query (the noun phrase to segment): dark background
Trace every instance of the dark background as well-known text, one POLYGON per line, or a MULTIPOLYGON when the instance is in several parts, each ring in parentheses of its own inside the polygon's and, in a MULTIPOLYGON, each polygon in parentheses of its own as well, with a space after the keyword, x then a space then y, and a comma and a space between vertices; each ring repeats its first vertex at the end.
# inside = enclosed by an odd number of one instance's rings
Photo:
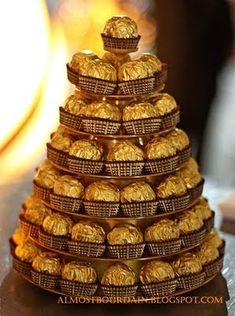
POLYGON ((216 94, 217 84, 217 78, 226 60, 232 56, 233 36, 232 13, 232 8, 228 1, 220 0, 179 0, 175 1, 165 0, 157 0, 154 15, 157 21, 159 32, 157 42, 157 52, 161 59, 166 61, 169 65, 169 72, 167 86, 167 91, 173 95, 181 107, 181 121, 180 126, 188 132, 192 139, 196 156, 199 161, 200 159, 204 133, 209 111, 213 100, 216 94))

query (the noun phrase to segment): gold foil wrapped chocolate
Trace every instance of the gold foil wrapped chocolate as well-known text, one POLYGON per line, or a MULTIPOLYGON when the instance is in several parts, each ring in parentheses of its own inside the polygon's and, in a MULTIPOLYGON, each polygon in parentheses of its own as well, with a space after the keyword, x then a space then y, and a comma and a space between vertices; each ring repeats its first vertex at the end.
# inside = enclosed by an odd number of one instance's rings
POLYGON ((153 71, 153 73, 158 72, 160 72, 162 69, 162 64, 160 60, 154 55, 149 53, 144 53, 140 55, 139 60, 143 61, 143 62, 147 63, 152 67, 153 71))
POLYGON ((194 173, 195 171, 199 171, 199 166, 195 159, 191 157, 187 162, 184 169, 181 169, 186 172, 186 170, 189 172, 194 173))
POLYGON ((73 142, 73 140, 68 136, 64 136, 60 134, 55 133, 52 137, 51 142, 51 146, 56 149, 66 152, 68 152, 73 142))
POLYGON ((85 50, 78 52, 73 55, 70 64, 71 68, 79 72, 79 70, 81 66, 84 62, 98 58, 97 55, 95 55, 93 51, 89 50, 85 50))
POLYGON ((60 275, 61 273, 62 265, 59 258, 57 254, 50 252, 43 252, 37 256, 33 261, 32 266, 35 271, 51 275, 60 275))
POLYGON ((134 271, 128 266, 122 263, 114 263, 106 269, 102 277, 101 282, 102 285, 113 286, 129 286, 134 285, 137 281, 137 279, 134 271))
POLYGON ((84 262, 80 262, 72 261, 63 266, 62 271, 62 279, 67 280, 90 284, 95 283, 97 278, 97 274, 94 268, 92 267, 88 264, 84 262))
POLYGON ((48 166, 50 167, 46 167, 40 168, 38 169, 34 178, 35 182, 39 185, 46 188, 51 189, 53 188, 55 181, 60 175, 60 171, 53 167, 48 166))
POLYGON ((59 134, 63 136, 70 136, 67 129, 62 125, 59 125, 55 133, 53 133, 53 134, 57 133, 55 134, 59 134))
POLYGON ((206 199, 202 197, 200 197, 199 201, 192 207, 192 211, 194 211, 202 220, 206 220, 210 218, 212 216, 212 212, 206 199))
POLYGON ((123 64, 131 60, 130 55, 126 54, 114 54, 110 52, 105 52, 103 56, 102 57, 103 60, 112 64, 116 69, 120 67, 123 64))
POLYGON ((152 104, 147 102, 143 102, 141 103, 136 103, 128 105, 123 109, 123 121, 129 121, 133 120, 149 118, 153 118, 157 116, 156 110, 152 104))
POLYGON ((54 188, 54 193, 65 196, 76 198, 82 198, 84 193, 84 187, 81 182, 77 179, 69 175, 65 175, 60 177, 55 181, 54 188))
POLYGON ((131 19, 127 16, 123 15, 115 15, 106 22, 103 32, 106 35, 115 38, 134 38, 138 37, 137 25, 136 22, 131 19))
POLYGON ((117 106, 107 102, 101 101, 99 102, 94 102, 87 105, 84 111, 84 115, 87 117, 101 118, 110 120, 119 121, 121 120, 121 116, 122 116, 121 112, 117 106))
POLYGON ((36 204, 38 205, 33 205, 25 209, 24 215, 25 219, 29 221, 29 222, 39 226, 42 225, 43 222, 46 216, 52 214, 52 211, 41 202, 39 203, 36 204))
POLYGON ((173 261, 171 264, 177 276, 186 276, 188 275, 200 273, 202 270, 202 265, 200 259, 195 254, 188 252, 181 255, 176 259, 178 260, 173 261))
POLYGON ((179 227, 175 221, 168 219, 163 219, 158 222, 153 223, 152 225, 146 228, 144 236, 145 240, 149 242, 153 242, 170 240, 179 238, 180 234, 180 232, 179 227))
POLYGON ((175 99, 170 95, 166 93, 161 93, 163 94, 159 94, 157 99, 154 103, 154 106, 157 113, 157 116, 164 116, 164 115, 169 113, 173 111, 173 110, 177 108, 177 105, 175 99))
POLYGON ((196 254, 201 262, 201 263, 203 266, 208 264, 216 260, 219 256, 219 252, 217 248, 212 245, 205 242, 205 243, 202 244, 199 249, 196 253, 196 254))
POLYGON ((27 237, 25 233, 24 232, 21 227, 17 227, 14 232, 12 236, 12 238, 13 242, 17 245, 21 245, 26 241, 27 237))
POLYGON ((190 167, 191 166, 187 165, 181 169, 178 173, 185 183, 188 189, 190 189, 196 187, 202 180, 202 178, 199 171, 190 167))
POLYGON ((138 79, 145 78, 153 76, 154 73, 152 68, 149 64, 139 60, 134 60, 125 63, 120 66, 118 70, 118 80, 123 81, 135 80, 138 79))
POLYGON ((116 225, 107 235, 108 244, 111 245, 118 245, 135 244, 139 244, 143 242, 143 235, 140 229, 137 227, 131 224, 127 223, 123 223, 123 224, 116 225))
POLYGON ((175 148, 168 139, 159 136, 154 138, 150 141, 149 141, 145 147, 145 149, 146 157, 151 160, 151 159, 155 159, 173 156, 174 155, 176 154, 176 150, 175 148))
POLYGON ((101 180, 103 181, 99 181, 91 183, 85 190, 85 194, 84 196, 85 200, 92 201, 96 201, 115 202, 119 202, 120 196, 120 192, 118 188, 118 187, 109 181, 101 180))
POLYGON ((202 180, 201 176, 199 172, 199 167, 195 159, 191 158, 190 158, 186 164, 177 174, 182 178, 186 185, 188 189, 190 189, 194 187, 202 180))
POLYGON ((158 198, 166 198, 171 197, 184 195, 186 193, 187 189, 187 188, 183 180, 178 176, 174 175, 169 175, 171 176, 168 176, 164 179, 162 181, 157 187, 156 190, 156 194, 158 198))
POLYGON ((121 192, 121 201, 124 202, 132 202, 149 201, 154 200, 156 197, 156 195, 154 191, 149 184, 143 181, 139 182, 134 182, 123 188, 121 192))
POLYGON ((88 100, 87 100, 79 95, 79 93, 76 93, 75 91, 75 93, 71 95, 67 98, 65 102, 64 109, 68 112, 78 116, 82 115, 85 109, 86 109, 86 105, 88 104, 88 100))
POLYGON ((183 130, 176 128, 175 129, 166 135, 166 137, 175 148, 178 151, 180 151, 186 148, 190 144, 189 139, 187 135, 183 130))
MULTIPOLYGON (((54 168, 52 163, 48 160, 46 158, 46 161, 45 159, 37 169, 41 169, 41 170, 50 168, 54 168)), ((62 128, 63 130, 63 128, 61 125, 57 130, 57 131, 62 128)))
POLYGON ((215 229, 214 230, 213 228, 207 236, 205 240, 205 243, 209 244, 214 247, 218 249, 218 248, 222 247, 223 243, 223 242, 222 238, 219 235, 215 229))
POLYGON ((72 227, 71 238, 72 240, 82 242, 103 244, 105 240, 105 232, 102 226, 101 226, 96 223, 89 221, 81 221, 77 223, 72 227))
POLYGON ((73 227, 73 222, 69 217, 65 215, 61 215, 57 213, 53 213, 50 215, 46 216, 43 222, 43 227, 44 231, 51 235, 58 236, 66 236, 71 233, 72 225, 73 227))
POLYGON ((39 207, 40 208, 42 203, 41 199, 40 199, 36 197, 32 194, 28 196, 24 202, 24 206, 26 209, 29 208, 35 208, 39 207))
POLYGON ((128 141, 124 141, 115 144, 112 146, 107 156, 107 160, 112 161, 140 161, 144 160, 144 153, 141 148, 135 145, 128 141))
POLYGON ((148 284, 169 280, 171 280, 175 278, 175 274, 173 270, 173 269, 169 263, 159 260, 154 260, 148 262, 144 265, 141 267, 140 274, 140 280, 142 284, 148 284))
POLYGON ((101 160, 104 151, 103 147, 97 142, 92 140, 81 139, 83 140, 79 140, 73 143, 69 151, 69 154, 73 156, 75 156, 79 158, 93 160, 101 160))
POLYGON ((114 66, 110 63, 100 59, 95 59, 83 63, 80 67, 79 71, 81 75, 106 80, 112 81, 116 81, 117 79, 117 72, 114 66))
POLYGON ((20 259, 20 260, 28 263, 32 263, 34 259, 40 252, 40 250, 31 242, 27 240, 25 242, 18 245, 15 249, 15 253, 16 257, 20 259))
POLYGON ((195 212, 188 210, 186 211, 185 211, 178 216, 178 223, 180 230, 181 234, 186 234, 199 230, 203 225, 203 221, 195 212))

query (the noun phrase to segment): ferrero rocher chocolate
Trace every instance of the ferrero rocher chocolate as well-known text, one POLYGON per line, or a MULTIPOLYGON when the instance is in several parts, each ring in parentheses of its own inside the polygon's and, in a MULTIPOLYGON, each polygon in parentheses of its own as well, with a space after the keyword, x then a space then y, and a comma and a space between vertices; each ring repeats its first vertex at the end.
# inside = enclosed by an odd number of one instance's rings
POLYGON ((173 156, 174 155, 176 154, 176 150, 175 148, 168 139, 159 136, 154 138, 150 141, 149 141, 145 147, 145 149, 146 157, 151 160, 151 159, 155 159, 173 156))
POLYGON ((114 263, 106 269, 102 277, 101 282, 102 285, 113 286, 129 286, 134 285, 137 281, 137 279, 134 271, 128 266, 122 263, 114 263))
POLYGON ((156 190, 156 194, 158 198, 166 198, 171 197, 184 195, 185 194, 187 189, 185 184, 183 180, 178 176, 173 175, 169 175, 171 176, 168 176, 164 179, 162 181, 157 187, 156 190))
POLYGON ((96 201, 115 202, 119 202, 120 196, 120 192, 118 188, 114 184, 109 181, 101 180, 103 181, 99 181, 91 183, 85 190, 85 194, 84 196, 85 200, 92 201, 96 201))
POLYGON ((202 270, 202 265, 200 260, 196 255, 189 252, 188 252, 179 256, 177 260, 173 261, 171 264, 177 276, 186 276, 188 275, 200 273, 202 270))
POLYGON ((84 110, 85 109, 88 102, 86 99, 81 97, 78 93, 74 93, 67 98, 65 102, 64 109, 68 112, 78 116, 83 114, 84 110))
POLYGON ((175 278, 175 274, 173 270, 173 269, 169 263, 159 260, 152 260, 154 261, 150 261, 141 267, 140 274, 140 280, 142 284, 149 284, 163 281, 170 280, 175 278))
POLYGON ((156 222, 150 226, 146 228, 144 236, 145 240, 149 242, 165 241, 168 240, 175 239, 179 238, 180 234, 180 232, 179 227, 175 221, 168 219, 163 219, 158 222, 156 222))
POLYGON ((123 81, 135 80, 138 79, 145 78, 153 76, 153 70, 150 64, 139 60, 135 60, 124 63, 120 66, 118 70, 118 80, 123 81))
POLYGON ((122 189, 121 194, 121 201, 124 202, 132 202, 149 201, 154 200, 156 197, 154 191, 149 184, 143 181, 139 182, 134 182, 128 185, 122 189))
POLYGON ((155 109, 157 113, 157 116, 162 116, 171 112, 178 107, 177 106, 175 99, 170 95, 166 93, 161 93, 163 94, 159 94, 157 99, 154 104, 155 109))
POLYGON ((36 204, 38 205, 27 207, 24 213, 24 215, 25 219, 29 221, 29 222, 41 226, 46 216, 51 214, 52 213, 50 209, 47 207, 41 202, 39 203, 36 204))
POLYGON ((57 254, 50 252, 43 252, 38 255, 38 257, 37 255, 33 261, 32 266, 35 271, 52 275, 60 275, 61 273, 62 265, 59 258, 57 254))
POLYGON ((183 130, 177 128, 175 129, 166 135, 166 137, 176 149, 178 151, 185 149, 189 144, 189 139, 187 135, 183 130))
POLYGON ((190 167, 194 165, 192 164, 190 163, 192 165, 187 165, 181 169, 178 173, 185 183, 188 189, 194 188, 195 187, 201 182, 202 178, 199 171, 194 168, 196 167, 190 167))
POLYGON ((138 103, 127 105, 123 110, 123 121, 137 120, 138 119, 152 118, 156 117, 156 112, 154 107, 151 103, 145 102, 141 102, 143 103, 138 103))
POLYGON ((51 142, 51 146, 56 149, 66 152, 68 152, 73 142, 73 140, 68 136, 64 136, 60 134, 55 133, 52 137, 51 142))
POLYGON ((208 264, 214 261, 219 257, 219 253, 218 249, 210 244, 209 244, 205 242, 205 243, 202 244, 199 249, 196 253, 203 266, 208 264))
POLYGON ((42 203, 41 199, 38 198, 31 194, 32 195, 29 195, 26 199, 24 203, 24 207, 27 209, 28 208, 37 208, 39 206, 40 208, 42 203))
POLYGON ((69 136, 68 130, 62 125, 59 125, 55 133, 53 133, 53 134, 57 133, 55 134, 59 134, 63 136, 69 136))
POLYGON ((86 283, 90 284, 95 283, 97 278, 97 274, 94 268, 84 262, 80 262, 72 261, 63 266, 62 271, 62 279, 66 280, 75 281, 82 283, 86 283))
POLYGON ((84 187, 81 182, 77 179, 69 175, 65 175, 60 177, 55 181, 54 188, 54 193, 65 196, 76 198, 82 198, 84 193, 84 187))
POLYGON ((111 245, 116 245, 135 244, 139 244, 143 242, 143 235, 140 229, 133 225, 128 223, 124 223, 122 224, 116 225, 107 235, 108 244, 111 245))
POLYGON ((215 229, 212 229, 209 234, 208 234, 206 238, 205 243, 209 244, 218 249, 218 248, 222 247, 223 243, 223 241, 221 237, 220 237, 215 229))
POLYGON ((83 140, 79 140, 73 143, 69 151, 69 154, 73 156, 75 156, 79 158, 93 160, 101 160, 104 151, 103 147, 97 142, 92 140, 81 139, 83 140))
POLYGON ((185 169, 189 172, 193 172, 192 173, 196 171, 199 171, 199 166, 195 159, 191 157, 187 162, 184 169, 183 169, 186 173, 185 169))
POLYGON ((61 215, 57 213, 53 213, 50 215, 46 216, 43 222, 43 227, 44 231, 51 235, 58 236, 66 236, 71 233, 71 231, 73 224, 72 220, 67 216, 65 215, 61 215))
POLYGON ((18 245, 15 249, 15 253, 16 257, 20 259, 20 260, 25 262, 32 263, 34 259, 40 252, 40 251, 33 243, 29 241, 25 241, 25 242, 18 245))
POLYGON ((117 121, 121 120, 121 112, 117 106, 107 102, 101 101, 99 102, 94 102, 87 105, 84 111, 84 115, 87 117, 91 117, 100 118, 117 121))
POLYGON ((192 207, 192 211, 194 211, 202 220, 206 220, 210 218, 212 216, 212 212, 206 199, 202 197, 200 197, 200 198, 197 204, 196 204, 192 207))
POLYGON ((39 185, 46 188, 51 189, 53 188, 55 180, 60 176, 60 171, 53 167, 46 167, 42 169, 40 168, 38 169, 36 174, 34 178, 35 182, 39 185))
POLYGON ((117 79, 117 72, 114 66, 110 63, 100 59, 95 59, 86 62, 85 61, 83 65, 81 65, 79 71, 81 75, 106 80, 112 81, 116 81, 117 79))
POLYGON ((112 146, 107 156, 107 160, 112 161, 140 161, 144 160, 144 153, 141 148, 135 145, 128 141, 124 141, 115 144, 112 146))
POLYGON ((201 181, 201 177, 199 171, 199 167, 195 159, 191 158, 190 158, 184 167, 177 173, 184 181, 187 187, 187 188, 192 189, 190 188, 194 187, 201 181))
POLYGON ((72 240, 82 242, 102 244, 105 240, 105 232, 102 226, 101 226, 96 223, 89 221, 81 221, 77 223, 72 227, 71 238, 72 240))
POLYGON ((70 65, 73 69, 79 72, 79 70, 81 66, 83 63, 93 59, 99 58, 92 52, 94 51, 88 50, 84 50, 79 52, 78 52, 73 55, 71 60, 70 65))
POLYGON ((187 234, 200 229, 203 225, 203 221, 195 212, 188 210, 186 211, 185 211, 178 216, 178 223, 180 230, 181 234, 187 234))
POLYGON ((105 52, 103 56, 102 55, 102 59, 112 64, 116 69, 120 67, 122 64, 131 60, 130 55, 126 54, 114 54, 110 52, 105 52))
POLYGON ((25 233, 24 232, 21 227, 17 227, 19 228, 16 228, 12 236, 12 238, 13 242, 17 245, 21 245, 26 241, 27 237, 25 233))
POLYGON ((134 38, 138 37, 137 24, 131 19, 127 16, 123 15, 115 15, 106 22, 103 32, 106 35, 115 38, 134 38))
MULTIPOLYGON (((51 168, 53 168, 53 164, 48 160, 46 158, 46 161, 45 159, 37 169, 42 169, 40 170, 51 168)), ((56 130, 58 131, 61 127, 61 126, 56 130)))
POLYGON ((139 60, 143 61, 147 63, 152 67, 153 71, 153 73, 158 72, 160 72, 162 69, 162 64, 160 60, 154 55, 149 53, 143 53, 139 58, 139 60))

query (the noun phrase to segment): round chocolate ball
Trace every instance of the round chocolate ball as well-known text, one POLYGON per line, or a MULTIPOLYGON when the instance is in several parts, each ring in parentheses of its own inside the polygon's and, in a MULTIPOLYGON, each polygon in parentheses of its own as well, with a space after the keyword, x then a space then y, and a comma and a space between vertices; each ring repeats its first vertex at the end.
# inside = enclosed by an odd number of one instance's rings
POLYGON ((92 201, 96 201, 115 202, 119 202, 120 196, 120 192, 118 188, 118 187, 109 181, 102 180, 100 181, 94 182, 89 185, 85 190, 85 194, 84 196, 85 200, 92 201))
POLYGON ((77 179, 69 175, 63 175, 56 180, 54 186, 54 193, 60 195, 76 198, 82 198, 84 193, 84 187, 81 182, 77 179))
POLYGON ((103 244, 105 240, 105 232, 103 228, 103 227, 96 223, 89 221, 81 221, 77 223, 72 227, 71 238, 72 240, 82 242, 92 243, 103 244))
POLYGON ((136 275, 134 271, 128 266, 123 263, 114 263, 106 269, 102 277, 101 282, 102 285, 115 286, 129 286, 134 285, 137 281, 136 275))
POLYGON ((53 213, 50 215, 46 216, 43 222, 43 225, 42 225, 45 232, 51 235, 58 236, 66 236, 70 234, 73 225, 73 221, 67 216, 65 215, 61 215, 57 213, 53 213))
POLYGON ((148 262, 141 267, 140 274, 140 280, 142 284, 148 284, 160 282, 174 279, 175 278, 175 274, 173 270, 173 269, 169 263, 159 260, 154 260, 148 262))
POLYGON ((132 19, 125 15, 115 15, 106 22, 103 32, 106 36, 109 36, 115 38, 134 38, 138 37, 137 25, 135 21, 132 20, 132 19))
POLYGON ((139 244, 143 242, 143 235, 140 229, 134 225, 128 223, 124 223, 122 224, 116 225, 107 235, 108 244, 111 245, 118 245, 135 244, 139 244))

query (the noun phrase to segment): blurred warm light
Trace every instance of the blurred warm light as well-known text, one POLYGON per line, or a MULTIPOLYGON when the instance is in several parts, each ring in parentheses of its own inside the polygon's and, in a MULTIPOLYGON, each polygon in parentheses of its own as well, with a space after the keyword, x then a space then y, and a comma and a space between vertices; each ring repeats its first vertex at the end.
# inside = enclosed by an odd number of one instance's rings
POLYGON ((2 34, 1 43, 4 48, 0 59, 1 71, 1 83, 4 82, 1 92, 0 121, 0 161, 1 171, 0 182, 12 181, 14 179, 22 177, 27 171, 33 168, 46 149, 45 145, 51 132, 58 123, 58 108, 68 93, 68 84, 65 69, 65 65, 73 53, 83 49, 91 49, 101 56, 103 53, 100 35, 107 19, 116 14, 127 14, 138 23, 139 31, 142 35, 140 50, 149 50, 153 48, 156 34, 156 27, 148 12, 148 8, 152 0, 141 1, 133 0, 124 1, 112 0, 107 1, 101 0, 62 0, 57 4, 50 20, 45 0, 27 0, 17 1, 9 0, 1 2, 0 21, 2 34))
POLYGON ((23 0, 19 2, 12 1, 2 2, 0 16, 1 17, 2 29, 7 27, 7 38, 4 38, 4 45, 7 44, 6 56, 1 56, 1 74, 7 87, 1 90, 1 97, 0 120, 1 132, 0 136, 1 146, 0 167, 1 165, 1 181, 5 181, 14 179, 23 175, 28 168, 32 167, 40 156, 50 133, 58 121, 58 107, 62 102, 65 97, 67 81, 65 70, 65 64, 67 60, 67 56, 66 43, 62 28, 58 23, 54 23, 51 27, 46 6, 44 1, 23 0), (7 21, 11 15, 11 24, 7 21), (14 3, 14 10, 12 10, 13 4, 14 3))
POLYGON ((1 30, 5 30, 1 39, 4 49, 1 53, 1 57, 0 62, 1 66, 2 84, 4 81, 4 89, 1 89, 1 101, 0 124, 1 128, 0 133, 0 140, 1 148, 11 137, 14 132, 31 110, 29 106, 36 95, 40 84, 43 78, 47 66, 49 49, 49 22, 47 12, 45 5, 42 1, 4 1, 1 5, 0 16, 1 30))

